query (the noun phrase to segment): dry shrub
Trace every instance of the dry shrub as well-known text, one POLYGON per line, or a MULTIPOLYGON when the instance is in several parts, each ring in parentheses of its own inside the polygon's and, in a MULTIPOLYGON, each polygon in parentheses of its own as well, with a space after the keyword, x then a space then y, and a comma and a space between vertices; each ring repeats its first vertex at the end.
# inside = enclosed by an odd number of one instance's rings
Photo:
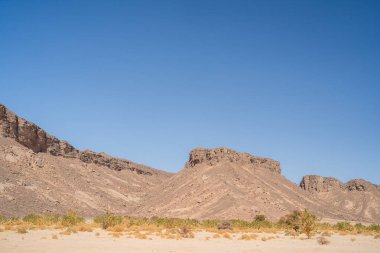
POLYGON ((241 240, 255 240, 257 239, 257 235, 255 234, 250 234, 252 235, 246 234, 242 234, 240 238, 238 239, 241 240))
POLYGON ((59 233, 59 234, 64 235, 71 235, 72 232, 70 228, 66 229, 66 230, 59 233))
POLYGON ((182 238, 194 238, 194 235, 190 229, 191 228, 184 226, 186 227, 183 227, 178 231, 182 238))
POLYGON ((231 235, 228 233, 223 233, 223 238, 230 239, 231 239, 231 235))
POLYGON ((266 237, 262 237, 261 239, 263 242, 267 241, 267 238, 266 237))
POLYGON ((66 215, 65 214, 62 218, 62 222, 61 222, 63 226, 73 226, 84 222, 84 218, 80 216, 79 216, 77 212, 72 210, 69 210, 66 215))
POLYGON ((139 231, 136 232, 132 235, 137 239, 147 239, 147 235, 139 232, 139 231))
POLYGON ((58 236, 54 234, 52 235, 52 239, 58 239, 58 236))
POLYGON ((25 228, 18 228, 17 231, 17 233, 24 234, 28 232, 25 228))
POLYGON ((374 239, 380 239, 380 234, 378 234, 374 236, 374 239))
POLYGON ((124 233, 117 232, 114 232, 110 233, 111 236, 115 238, 120 238, 123 234, 124 233))
POLYGON ((317 240, 318 244, 322 245, 326 245, 330 243, 330 241, 326 238, 322 236, 323 237, 318 237, 317 240))
POLYGON ((120 224, 110 227, 107 228, 108 231, 117 232, 124 232, 126 229, 123 225, 120 224))
POLYGON ((252 238, 247 234, 242 234, 240 238, 238 239, 241 240, 249 240, 252 238))
POLYGON ((7 230, 12 230, 12 226, 7 224, 7 225, 4 226, 4 230, 6 231, 7 230))
POLYGON ((93 230, 91 226, 89 225, 82 225, 78 227, 77 230, 81 232, 92 232, 93 230))
POLYGON ((99 223, 101 224, 103 229, 107 229, 107 228, 116 226, 117 225, 122 224, 123 220, 124 219, 120 216, 117 216, 111 213, 107 212, 106 214, 96 217, 94 220, 95 223, 99 223))
POLYGON ((220 230, 232 230, 232 224, 229 222, 223 222, 218 224, 217 225, 217 229, 220 230))
POLYGON ((100 233, 98 232, 97 231, 95 235, 97 236, 100 236, 100 233))
POLYGON ((351 241, 354 242, 356 241, 356 238, 352 237, 354 238, 351 238, 351 241))

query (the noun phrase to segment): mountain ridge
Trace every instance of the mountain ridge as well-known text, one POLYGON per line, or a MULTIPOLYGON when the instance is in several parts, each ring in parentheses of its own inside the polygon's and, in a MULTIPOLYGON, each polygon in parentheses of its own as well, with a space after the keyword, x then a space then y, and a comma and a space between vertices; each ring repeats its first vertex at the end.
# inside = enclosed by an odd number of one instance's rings
POLYGON ((181 171, 174 174, 159 170, 121 158, 115 158, 104 153, 99 153, 89 150, 80 151, 66 141, 59 140, 38 126, 20 117, 0 103, 0 212, 13 215, 24 215, 29 212, 44 213, 62 213, 69 208, 76 208, 85 215, 94 215, 107 211, 128 215, 157 216, 165 216, 185 218, 251 219, 258 214, 264 214, 274 220, 295 209, 307 208, 322 217, 339 220, 353 220, 371 222, 380 222, 380 186, 362 179, 354 179, 344 183, 334 178, 311 175, 304 176, 299 185, 292 182, 281 174, 280 162, 269 158, 258 157, 247 153, 241 153, 225 147, 219 148, 196 148, 190 151, 188 160, 181 171))

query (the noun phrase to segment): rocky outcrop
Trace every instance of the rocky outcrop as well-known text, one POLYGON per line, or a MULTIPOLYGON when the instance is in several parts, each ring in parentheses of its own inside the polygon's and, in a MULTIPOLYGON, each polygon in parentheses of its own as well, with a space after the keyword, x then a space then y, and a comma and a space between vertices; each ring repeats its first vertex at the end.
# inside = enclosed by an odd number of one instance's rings
POLYGON ((218 148, 210 149, 200 148, 196 148, 190 152, 189 159, 186 165, 187 169, 193 167, 199 164, 204 164, 212 166, 218 163, 227 162, 236 163, 240 165, 249 165, 263 168, 278 174, 281 174, 280 163, 277 161, 267 158, 261 158, 245 153, 240 153, 230 149, 226 148, 218 148))
POLYGON ((29 122, 24 119, 19 117, 9 110, 3 105, 0 104, 0 135, 4 137, 8 137, 15 140, 21 144, 37 153, 40 152, 49 153, 53 155, 60 156, 66 156, 75 157, 78 152, 75 148, 66 141, 62 141, 48 134, 42 129, 33 123, 29 122))
POLYGON ((66 141, 62 141, 55 137, 50 135, 38 126, 18 116, 0 103, 0 136, 10 138, 15 140, 19 143, 37 153, 48 153, 54 156, 60 156, 72 158, 77 158, 86 163, 92 163, 110 168, 118 171, 126 169, 133 171, 139 174, 152 175, 154 170, 148 167, 134 163, 125 159, 120 159, 112 157, 104 153, 98 153, 88 150, 84 151, 80 151, 75 148, 66 141))
POLYGON ((300 184, 300 187, 305 190, 312 193, 326 192, 330 192, 335 190, 352 191, 365 191, 377 189, 379 187, 365 180, 361 179, 355 179, 350 181, 346 183, 343 183, 336 179, 331 177, 325 177, 314 175, 308 175, 304 176, 300 184))
POLYGON ((323 177, 315 175, 306 175, 308 176, 304 176, 300 184, 300 187, 305 190, 311 192, 327 192, 338 189, 342 189, 344 188, 342 183, 338 180, 334 178, 330 177, 323 177))
POLYGON ((379 188, 378 186, 367 181, 362 179, 356 179, 348 181, 345 185, 347 190, 350 191, 363 191, 378 190, 379 188))
POLYGON ((112 157, 104 153, 98 153, 88 150, 83 151, 79 152, 79 159, 84 162, 89 163, 93 163, 98 165, 107 167, 114 170, 119 171, 126 169, 133 171, 134 171, 139 174, 148 175, 152 175, 152 172, 147 170, 147 167, 145 166, 133 163, 131 161, 124 159, 120 159, 112 157))

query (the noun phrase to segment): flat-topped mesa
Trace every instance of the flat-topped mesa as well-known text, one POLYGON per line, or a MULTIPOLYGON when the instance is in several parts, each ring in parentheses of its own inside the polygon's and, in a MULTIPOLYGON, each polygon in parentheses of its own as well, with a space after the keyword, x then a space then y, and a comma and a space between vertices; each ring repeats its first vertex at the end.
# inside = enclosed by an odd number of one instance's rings
POLYGON ((187 162, 185 167, 190 168, 195 166, 199 164, 205 164, 211 166, 222 162, 226 162, 242 164, 246 164, 260 167, 281 175, 280 162, 267 158, 261 158, 251 155, 247 153, 240 153, 230 149, 226 148, 215 148, 211 149, 201 148, 196 148, 191 151, 189 157, 189 161, 187 162))
POLYGON ((300 183, 300 187, 305 190, 312 193, 329 192, 337 190, 350 191, 366 191, 375 189, 379 189, 379 187, 365 180, 361 179, 356 179, 346 182, 348 183, 343 183, 336 179, 331 177, 325 177, 314 175, 307 175, 303 177, 300 183))
POLYGON ((125 159, 120 159, 112 157, 104 153, 98 153, 91 151, 80 151, 72 146, 66 141, 62 141, 55 137, 50 135, 37 125, 18 116, 0 103, 0 136, 13 139, 19 143, 37 153, 47 153, 56 156, 61 156, 71 158, 77 158, 86 163, 92 163, 101 165, 111 169, 121 171, 119 170, 127 169, 135 172, 139 174, 152 175, 153 169, 132 162, 125 159))

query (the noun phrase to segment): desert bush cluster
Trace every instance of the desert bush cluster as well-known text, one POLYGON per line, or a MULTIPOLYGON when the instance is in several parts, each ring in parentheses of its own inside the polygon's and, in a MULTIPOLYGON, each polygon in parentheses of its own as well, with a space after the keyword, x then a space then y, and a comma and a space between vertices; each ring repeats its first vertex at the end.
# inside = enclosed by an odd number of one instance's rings
MULTIPOLYGON (((91 232, 95 229, 102 229, 111 236, 118 237, 124 235, 141 239, 148 239, 153 235, 168 239, 174 239, 193 238, 195 233, 199 231, 204 231, 211 232, 215 234, 212 238, 231 238, 230 232, 242 234, 236 239, 245 240, 255 240, 257 237, 256 233, 264 232, 275 233, 283 231, 288 236, 296 237, 303 233, 308 238, 319 235, 324 238, 329 237, 335 233, 343 235, 366 234, 379 238, 380 234, 380 224, 373 224, 368 226, 361 224, 352 224, 345 222, 339 222, 335 224, 324 223, 320 223, 316 216, 306 209, 304 210, 297 210, 283 217, 277 222, 273 222, 269 220, 263 215, 258 215, 250 221, 236 219, 227 221, 217 220, 205 220, 153 217, 148 218, 140 217, 119 216, 108 212, 102 215, 95 217, 92 222, 88 222, 75 211, 69 210, 66 215, 61 216, 57 215, 42 215, 30 214, 21 218, 0 216, 0 231, 8 230, 12 230, 19 233, 26 233, 30 230, 41 229, 49 229, 51 228, 63 230, 58 234, 61 236, 79 232, 91 232)), ((266 237, 263 241, 269 240, 266 237)))

